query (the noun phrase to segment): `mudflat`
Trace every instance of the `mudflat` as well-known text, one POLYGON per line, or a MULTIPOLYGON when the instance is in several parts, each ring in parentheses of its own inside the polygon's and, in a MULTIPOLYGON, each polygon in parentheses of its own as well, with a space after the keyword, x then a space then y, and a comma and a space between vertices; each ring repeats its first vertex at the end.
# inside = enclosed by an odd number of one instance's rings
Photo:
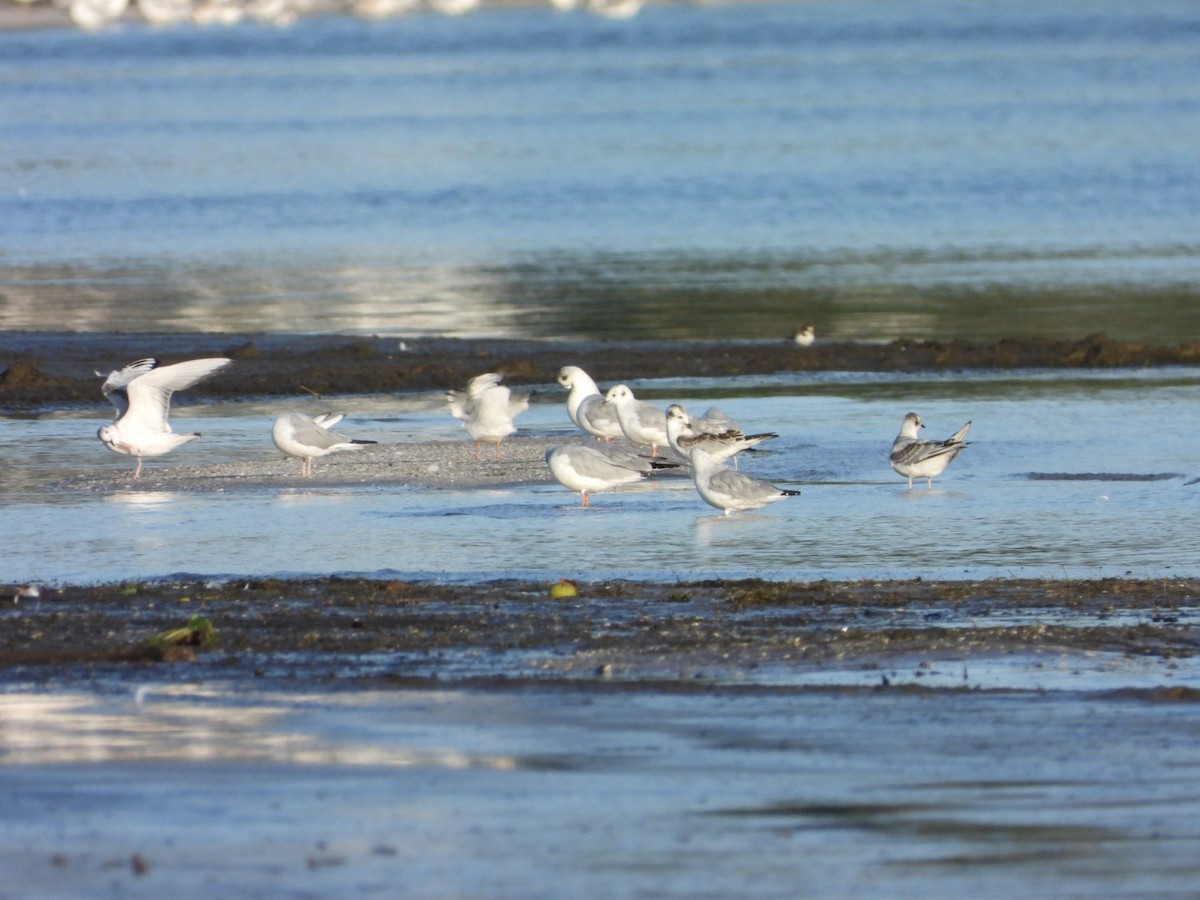
POLYGON ((1164 345, 1114 341, 1099 333, 1076 340, 1007 339, 993 342, 898 340, 885 343, 822 341, 804 349, 789 341, 580 342, 283 335, 188 334, 93 334, 9 332, 0 335, 0 402, 15 410, 53 405, 101 402, 97 372, 105 373, 137 358, 155 356, 165 364, 195 357, 229 356, 237 363, 217 377, 188 390, 194 398, 301 396, 425 391, 457 387, 481 372, 498 371, 513 386, 553 383, 560 366, 579 365, 603 383, 643 378, 747 376, 792 372, 855 371, 905 372, 986 369, 1143 367, 1200 364, 1200 342, 1164 345))

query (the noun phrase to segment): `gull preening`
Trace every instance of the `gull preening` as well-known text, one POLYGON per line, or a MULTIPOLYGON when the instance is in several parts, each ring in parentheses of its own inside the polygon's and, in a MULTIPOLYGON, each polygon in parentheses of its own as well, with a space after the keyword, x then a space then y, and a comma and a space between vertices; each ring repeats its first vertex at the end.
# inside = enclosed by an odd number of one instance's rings
POLYGON ((186 389, 209 377, 232 363, 229 358, 204 358, 160 367, 157 359, 144 358, 111 372, 100 389, 118 411, 114 422, 98 429, 98 437, 109 450, 135 457, 138 461, 133 478, 140 478, 143 457, 163 455, 183 444, 199 438, 201 433, 174 434, 171 430, 168 420, 171 396, 174 391, 186 389))
POLYGON ((555 480, 572 491, 579 491, 581 498, 581 507, 589 507, 589 494, 612 490, 617 487, 639 481, 655 469, 672 467, 676 464, 640 456, 634 452, 605 445, 594 446, 582 445, 561 445, 547 449, 545 457, 547 465, 555 480))
POLYGON ((576 366, 565 366, 560 369, 557 376, 558 383, 569 391, 567 402, 568 416, 575 425, 585 432, 601 440, 610 441, 620 438, 623 434, 615 405, 605 400, 596 383, 584 370, 576 366))
POLYGON ((692 419, 681 404, 672 404, 666 411, 668 441, 673 450, 685 457, 689 456, 692 449, 704 449, 714 461, 721 462, 732 457, 736 466, 736 454, 756 446, 766 440, 779 437, 775 432, 745 435, 734 421, 717 410, 711 409, 698 419, 692 419))
POLYGON ((470 380, 465 391, 452 390, 445 392, 451 415, 463 421, 463 426, 475 442, 475 458, 479 459, 480 444, 485 441, 495 444, 495 458, 500 459, 500 444, 503 438, 516 432, 515 417, 529 408, 530 394, 514 395, 509 388, 501 383, 503 376, 497 373, 485 373, 470 380))
POLYGON ((756 509, 788 496, 799 496, 801 492, 780 488, 771 483, 731 469, 723 463, 716 460, 704 449, 697 447, 690 451, 694 483, 699 494, 704 501, 728 515, 732 512, 756 509))
POLYGON ((327 413, 313 417, 293 411, 280 416, 275 420, 272 431, 272 440, 276 447, 287 456, 301 458, 300 476, 312 477, 314 458, 346 450, 360 450, 363 446, 377 443, 370 440, 351 439, 330 429, 344 418, 344 414, 327 413))
POLYGON ((949 464, 967 444, 963 440, 972 422, 968 422, 946 440, 922 440, 918 437, 919 429, 925 427, 921 416, 909 411, 904 418, 901 429, 892 446, 889 457, 890 466, 899 474, 908 479, 908 487, 911 491, 914 478, 927 478, 927 489, 932 489, 932 478, 942 473, 949 464))
POLYGON ((622 431, 627 438, 634 443, 649 446, 653 457, 657 455, 659 447, 667 446, 669 442, 666 430, 666 417, 664 411, 649 403, 635 398, 631 389, 626 384, 619 384, 610 388, 606 395, 606 400, 615 406, 622 431))

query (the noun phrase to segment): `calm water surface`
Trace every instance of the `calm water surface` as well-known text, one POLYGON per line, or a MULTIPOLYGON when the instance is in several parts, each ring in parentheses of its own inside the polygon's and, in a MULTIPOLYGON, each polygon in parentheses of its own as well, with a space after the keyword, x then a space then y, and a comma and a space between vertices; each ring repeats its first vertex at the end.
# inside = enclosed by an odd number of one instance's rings
POLYGON ((0 35, 0 222, 0 327, 93 330, 207 330, 774 338, 811 319, 823 335, 859 338, 1109 333, 1169 342, 1200 335, 1200 167, 1200 9, 1187 0, 1150 0, 1139 4, 835 0, 827 2, 650 6, 633 20, 615 21, 539 8, 482 11, 456 20, 425 14, 376 23, 326 16, 283 30, 249 24, 223 29, 123 27, 100 35, 54 30, 0 35))

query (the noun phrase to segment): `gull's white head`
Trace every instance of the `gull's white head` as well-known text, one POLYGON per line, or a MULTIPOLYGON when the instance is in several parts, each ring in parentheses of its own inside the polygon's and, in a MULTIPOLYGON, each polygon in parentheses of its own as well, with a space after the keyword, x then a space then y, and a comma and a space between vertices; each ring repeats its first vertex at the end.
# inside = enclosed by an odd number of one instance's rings
POLYGON ((557 376, 557 380, 560 385, 568 390, 573 387, 577 376, 582 370, 575 366, 566 366, 559 369, 557 376))
POLYGON ((690 417, 684 408, 678 404, 671 404, 666 411, 666 429, 669 441, 676 450, 680 449, 677 445, 677 441, 690 432, 690 417))
POLYGON ((116 427, 112 424, 107 424, 99 428, 97 434, 99 440, 110 450, 117 452, 126 452, 120 448, 119 434, 116 427))
POLYGON ((918 437, 919 429, 925 427, 923 421, 920 416, 915 413, 911 412, 906 414, 903 421, 901 431, 901 436, 914 438, 918 437))
POLYGON ((617 384, 610 388, 605 397, 606 401, 618 404, 633 400, 634 396, 630 388, 624 384, 617 384))

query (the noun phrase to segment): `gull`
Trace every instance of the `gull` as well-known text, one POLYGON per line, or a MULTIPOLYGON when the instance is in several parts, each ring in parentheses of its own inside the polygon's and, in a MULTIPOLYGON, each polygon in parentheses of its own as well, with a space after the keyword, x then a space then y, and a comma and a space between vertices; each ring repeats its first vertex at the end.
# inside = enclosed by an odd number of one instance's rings
POLYGON ((106 27, 121 17, 126 11, 128 4, 128 0, 71 0, 68 4, 68 11, 71 18, 79 27, 89 31, 96 31, 106 27))
POLYGON ((430 7, 435 11, 445 15, 456 16, 462 15, 474 9, 478 4, 480 0, 429 0, 430 7))
POLYGON ((582 508, 589 507, 589 492, 596 493, 611 490, 621 485, 639 481, 653 470, 674 467, 674 463, 642 457, 631 451, 607 446, 561 445, 547 449, 545 457, 550 472, 559 483, 573 491, 580 491, 582 508))
POLYGON ((756 446, 766 440, 779 437, 776 433, 764 433, 745 435, 733 420, 711 409, 700 419, 691 419, 684 407, 673 403, 666 411, 668 441, 673 450, 688 458, 692 449, 699 448, 705 450, 714 461, 721 462, 732 457, 736 466, 736 454, 756 446))
POLYGON ((793 333, 792 340, 797 346, 804 347, 810 347, 815 341, 816 336, 814 326, 809 323, 793 333))
POLYGON ((452 415, 463 420, 463 426, 475 442, 475 458, 479 459, 480 445, 484 440, 495 444, 495 458, 500 459, 500 444, 503 438, 517 431, 514 418, 529 407, 529 394, 513 395, 509 388, 501 384, 503 376, 497 373, 485 373, 470 380, 465 391, 451 390, 446 392, 446 398, 452 415))
POLYGON ((650 446, 653 456, 657 456, 658 446, 665 446, 669 444, 666 428, 666 418, 664 412, 648 402, 637 400, 628 386, 624 384, 619 384, 610 388, 606 395, 606 401, 615 406, 622 431, 629 440, 635 443, 650 446))
POLYGON ((610 441, 620 438, 623 434, 615 405, 605 400, 594 380, 581 368, 574 366, 565 366, 559 370, 557 378, 559 384, 568 390, 567 409, 569 418, 580 429, 602 440, 610 441))
POLYGON ((924 422, 917 413, 909 412, 904 418, 900 432, 894 441, 890 452, 889 461, 891 468, 908 479, 908 486, 911 491, 914 478, 927 478, 927 489, 932 488, 932 478, 940 474, 967 444, 962 440, 973 422, 968 422, 946 440, 919 440, 918 435, 919 429, 924 427, 924 422))
POLYGON ((756 509, 787 496, 799 496, 800 492, 780 488, 766 481, 732 470, 723 463, 716 460, 704 449, 696 447, 690 451, 695 487, 704 501, 728 515, 732 512, 756 509))
POLYGON ((199 438, 199 433, 173 434, 168 421, 171 393, 193 386, 231 364, 229 358, 208 358, 187 361, 160 367, 157 359, 143 358, 110 373, 101 387, 102 392, 118 410, 114 423, 100 427, 98 437, 111 451, 137 457, 137 464, 133 478, 140 477, 143 457, 163 455, 183 444, 199 438))
POLYGON ((640 12, 642 5, 642 0, 588 0, 587 9, 594 14, 613 19, 625 19, 634 17, 640 12))
POLYGON ((272 431, 272 440, 276 447, 286 455, 302 459, 300 474, 303 478, 312 476, 314 458, 345 450, 357 450, 366 445, 375 444, 375 441, 352 439, 329 429, 344 418, 344 414, 327 413, 313 417, 293 411, 280 416, 275 420, 272 431))
POLYGON ((192 0, 137 0, 138 9, 150 24, 158 26, 168 25, 180 22, 191 17, 192 13, 192 0))

